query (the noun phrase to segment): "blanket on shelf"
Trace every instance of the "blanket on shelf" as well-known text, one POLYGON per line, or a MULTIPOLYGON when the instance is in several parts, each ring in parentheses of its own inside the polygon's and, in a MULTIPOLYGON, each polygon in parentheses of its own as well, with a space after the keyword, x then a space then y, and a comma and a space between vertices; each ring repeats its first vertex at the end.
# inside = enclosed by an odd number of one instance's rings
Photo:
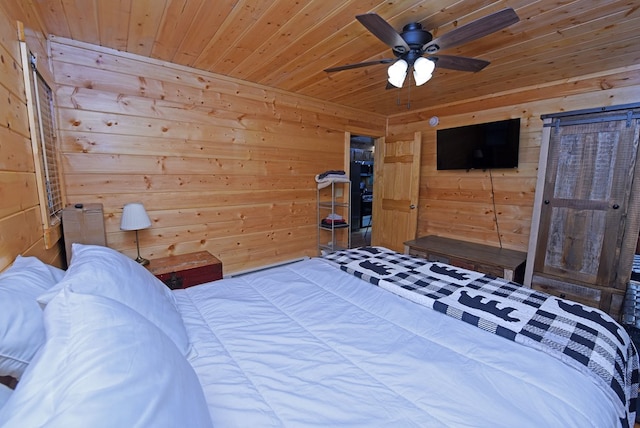
POLYGON ((364 247, 356 249, 333 252, 323 256, 344 271, 405 298, 466 322, 492 333, 552 355, 593 378, 617 404, 621 425, 633 428, 639 384, 638 357, 634 346, 625 330, 604 312, 570 301, 551 296, 503 279, 398 253, 379 247, 364 247))
POLYGON ((315 179, 318 184, 318 190, 328 186, 333 182, 348 182, 351 180, 346 176, 346 172, 342 170, 329 170, 315 176, 315 179))

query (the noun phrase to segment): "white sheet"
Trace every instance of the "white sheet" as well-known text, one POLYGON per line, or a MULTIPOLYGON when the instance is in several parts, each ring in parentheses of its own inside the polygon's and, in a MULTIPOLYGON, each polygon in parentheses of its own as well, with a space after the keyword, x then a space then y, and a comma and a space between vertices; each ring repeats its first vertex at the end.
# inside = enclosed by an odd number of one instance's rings
POLYGON ((322 259, 311 259, 291 265, 177 291, 176 298, 197 356, 191 362, 203 386, 214 425, 224 427, 311 426, 496 427, 614 427, 619 423, 609 399, 589 378, 554 358, 420 306, 340 271, 322 259))

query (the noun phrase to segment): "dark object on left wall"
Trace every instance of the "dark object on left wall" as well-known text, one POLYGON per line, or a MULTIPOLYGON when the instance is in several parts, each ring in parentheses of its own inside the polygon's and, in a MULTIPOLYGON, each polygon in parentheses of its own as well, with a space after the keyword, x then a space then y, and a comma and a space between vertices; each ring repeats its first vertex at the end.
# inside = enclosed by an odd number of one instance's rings
POLYGON ((17 385, 18 381, 14 378, 10 376, 0 376, 0 384, 6 385, 8 387, 14 390, 17 385))

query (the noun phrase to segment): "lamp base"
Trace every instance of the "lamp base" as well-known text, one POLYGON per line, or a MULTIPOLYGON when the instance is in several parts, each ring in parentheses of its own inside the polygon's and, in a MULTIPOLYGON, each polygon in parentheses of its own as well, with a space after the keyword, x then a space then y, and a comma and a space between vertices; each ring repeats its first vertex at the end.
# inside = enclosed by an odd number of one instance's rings
POLYGON ((138 255, 138 257, 134 260, 143 266, 145 266, 149 264, 150 262, 149 260, 142 257, 138 255))
POLYGON ((135 230, 136 236, 137 257, 137 258, 134 260, 143 266, 145 266, 149 264, 149 260, 142 257, 141 257, 140 253, 139 242, 138 234, 138 230, 135 230))

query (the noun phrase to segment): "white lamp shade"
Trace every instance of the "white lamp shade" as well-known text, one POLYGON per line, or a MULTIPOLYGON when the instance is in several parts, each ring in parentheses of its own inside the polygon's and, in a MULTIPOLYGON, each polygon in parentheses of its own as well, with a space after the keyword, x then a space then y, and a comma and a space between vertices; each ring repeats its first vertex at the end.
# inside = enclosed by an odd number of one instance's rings
POLYGON ((407 62, 401 59, 391 65, 388 69, 388 82, 392 85, 399 88, 402 87, 404 81, 406 77, 408 66, 407 62))
POLYGON ((414 68, 413 74, 415 82, 418 87, 430 80, 433 72, 435 68, 435 63, 427 58, 421 57, 415 61, 413 68, 414 68))
POLYGON ((121 221, 121 230, 139 230, 147 228, 151 226, 151 222, 149 217, 146 212, 142 203, 129 203, 124 206, 121 221))

